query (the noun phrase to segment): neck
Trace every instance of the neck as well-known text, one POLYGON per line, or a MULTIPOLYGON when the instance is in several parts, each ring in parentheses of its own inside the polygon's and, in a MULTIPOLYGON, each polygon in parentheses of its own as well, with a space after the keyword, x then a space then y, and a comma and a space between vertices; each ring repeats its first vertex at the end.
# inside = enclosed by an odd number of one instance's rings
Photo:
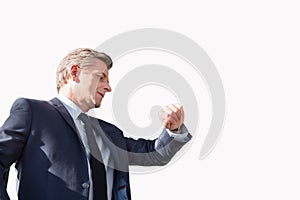
POLYGON ((72 90, 68 89, 69 88, 62 87, 59 92, 59 95, 62 95, 66 97, 74 103, 84 112, 88 112, 90 110, 86 103, 79 101, 73 94, 72 90))

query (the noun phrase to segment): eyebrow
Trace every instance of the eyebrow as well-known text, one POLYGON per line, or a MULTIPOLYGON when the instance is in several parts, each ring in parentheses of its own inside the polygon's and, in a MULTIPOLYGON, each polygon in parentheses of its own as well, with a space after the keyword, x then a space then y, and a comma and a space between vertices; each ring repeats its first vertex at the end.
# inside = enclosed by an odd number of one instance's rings
POLYGON ((103 72, 98 73, 104 76, 104 77, 108 77, 108 75, 103 72))

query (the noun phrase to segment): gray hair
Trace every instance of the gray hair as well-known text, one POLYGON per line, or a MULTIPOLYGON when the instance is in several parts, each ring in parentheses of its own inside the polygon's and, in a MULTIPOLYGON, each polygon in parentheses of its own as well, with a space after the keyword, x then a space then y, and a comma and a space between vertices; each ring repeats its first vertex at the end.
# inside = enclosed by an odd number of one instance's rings
POLYGON ((56 74, 57 91, 58 93, 60 89, 65 83, 66 85, 69 74, 68 69, 69 69, 74 65, 76 65, 80 67, 85 67, 86 61, 92 59, 92 58, 96 58, 102 61, 106 64, 107 68, 109 69, 112 67, 113 63, 111 58, 106 54, 102 52, 99 52, 89 48, 79 48, 73 50, 66 55, 61 61, 57 69, 56 74))

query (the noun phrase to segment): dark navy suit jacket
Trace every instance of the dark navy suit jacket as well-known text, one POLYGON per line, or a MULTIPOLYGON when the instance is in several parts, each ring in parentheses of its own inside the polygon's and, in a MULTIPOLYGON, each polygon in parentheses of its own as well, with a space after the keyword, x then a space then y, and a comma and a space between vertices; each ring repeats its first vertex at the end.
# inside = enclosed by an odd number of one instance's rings
MULTIPOLYGON (((87 158, 84 147, 79 137, 73 120, 61 102, 56 97, 50 101, 43 101, 21 98, 15 101, 12 107, 10 115, 3 125, 0 129, 0 200, 9 199, 3 179, 4 172, 15 162, 19 181, 18 196, 20 200, 88 200, 89 190, 89 179, 87 158)), ((99 119, 98 122, 109 140, 115 145, 111 153, 116 165, 114 170, 113 191, 112 199, 131 199, 130 192, 128 165, 165 165, 173 156, 191 137, 190 133, 185 142, 179 142, 174 140, 164 130, 156 140, 150 140, 125 138, 121 130, 115 126, 99 119)))

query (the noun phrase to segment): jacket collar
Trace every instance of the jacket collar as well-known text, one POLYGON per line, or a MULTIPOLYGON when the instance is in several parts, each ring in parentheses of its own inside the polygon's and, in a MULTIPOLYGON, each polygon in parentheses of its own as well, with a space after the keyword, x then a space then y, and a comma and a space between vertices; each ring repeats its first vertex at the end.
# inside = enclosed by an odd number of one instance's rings
POLYGON ((74 131, 77 132, 77 130, 74 122, 71 116, 61 101, 57 98, 54 98, 50 100, 49 103, 54 106, 54 107, 64 119, 71 128, 73 128, 74 131))

